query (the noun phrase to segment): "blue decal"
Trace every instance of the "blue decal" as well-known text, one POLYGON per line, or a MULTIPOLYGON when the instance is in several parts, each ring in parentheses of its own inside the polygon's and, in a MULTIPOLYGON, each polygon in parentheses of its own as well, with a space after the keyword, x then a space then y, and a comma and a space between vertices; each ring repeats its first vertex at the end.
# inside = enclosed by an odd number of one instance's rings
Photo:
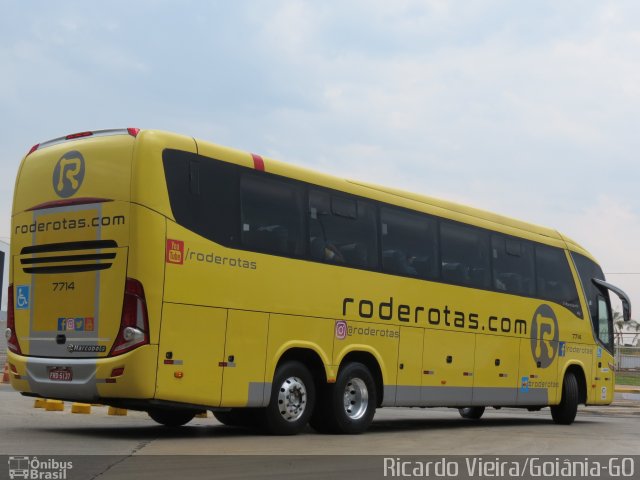
POLYGON ((15 304, 15 308, 19 310, 28 310, 30 307, 30 285, 21 285, 17 287, 16 300, 15 304))
POLYGON ((565 353, 565 348, 566 342, 559 342, 559 357, 564 357, 566 352, 565 353))
POLYGON ((597 349, 597 358, 602 358, 602 349, 603 348, 599 347, 597 349))
POLYGON ((529 391, 529 377, 525 376, 526 377, 522 377, 521 384, 521 391, 526 393, 527 392, 529 391))

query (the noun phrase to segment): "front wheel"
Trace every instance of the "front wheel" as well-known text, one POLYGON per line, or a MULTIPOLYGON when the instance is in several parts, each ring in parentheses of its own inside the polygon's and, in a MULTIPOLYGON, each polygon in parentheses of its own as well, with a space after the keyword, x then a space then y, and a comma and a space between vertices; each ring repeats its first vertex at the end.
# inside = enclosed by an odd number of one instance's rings
POLYGON ((318 404, 311 421, 311 427, 322 433, 337 433, 356 434, 364 432, 372 422, 375 413, 377 402, 375 383, 371 373, 365 365, 353 362, 341 369, 335 383, 325 387, 322 402, 318 404))
POLYGON ((562 390, 562 396, 560 404, 551 406, 551 413, 553 420, 556 424, 569 425, 574 421, 577 413, 579 392, 577 380, 573 372, 567 372, 565 375, 562 390))
POLYGON ((315 404, 315 387, 313 378, 306 366, 298 361, 287 361, 277 368, 272 385, 271 395, 269 404, 263 412, 265 426, 270 433, 278 435, 291 435, 299 433, 307 424, 315 404))
POLYGON ((472 420, 476 420, 480 419, 485 411, 485 407, 467 407, 465 408, 459 408, 459 413, 463 418, 472 420))
POLYGON ((192 420, 195 416, 196 411, 190 410, 170 409, 156 408, 148 410, 148 415, 155 421, 165 426, 174 428, 182 426, 192 420))

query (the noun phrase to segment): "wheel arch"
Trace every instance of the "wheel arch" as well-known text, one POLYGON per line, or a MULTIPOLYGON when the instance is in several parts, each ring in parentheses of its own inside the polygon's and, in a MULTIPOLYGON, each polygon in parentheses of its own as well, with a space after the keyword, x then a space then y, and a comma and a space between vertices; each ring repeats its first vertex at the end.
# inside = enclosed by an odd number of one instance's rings
POLYGON ((317 385, 327 381, 329 372, 327 372, 326 364, 320 354, 312 348, 308 347, 291 347, 282 353, 275 364, 271 376, 272 379, 278 367, 285 362, 290 361, 298 361, 304 364, 309 370, 317 385))

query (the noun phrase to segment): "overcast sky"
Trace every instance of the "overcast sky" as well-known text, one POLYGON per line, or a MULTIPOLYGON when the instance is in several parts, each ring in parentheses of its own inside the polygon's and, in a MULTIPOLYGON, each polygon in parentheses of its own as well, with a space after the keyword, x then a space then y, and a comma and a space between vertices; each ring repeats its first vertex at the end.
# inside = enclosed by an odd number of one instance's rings
POLYGON ((640 1, 372 0, 306 1, 297 0, 229 1, 0 1, 0 240, 8 241, 13 184, 20 159, 33 144, 76 131, 120 127, 159 128, 189 135, 342 176, 371 181, 466 203, 558 229, 578 241, 598 258, 610 280, 627 290, 640 312, 640 136, 638 132, 640 105, 640 1))

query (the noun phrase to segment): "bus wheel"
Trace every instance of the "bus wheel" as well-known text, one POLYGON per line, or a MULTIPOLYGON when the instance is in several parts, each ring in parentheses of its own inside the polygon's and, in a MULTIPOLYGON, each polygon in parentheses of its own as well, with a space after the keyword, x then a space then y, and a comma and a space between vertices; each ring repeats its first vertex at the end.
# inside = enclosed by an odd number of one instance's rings
POLYGON ((459 413, 463 418, 473 420, 477 420, 481 418, 485 410, 485 407, 467 407, 465 408, 459 408, 459 413))
POLYGON ((315 401, 315 387, 313 378, 308 369, 300 361, 287 361, 277 368, 272 385, 271 397, 269 404, 264 411, 264 421, 266 428, 270 433, 278 435, 291 435, 299 433, 306 425, 313 410, 315 401))
POLYGON ((578 383, 575 375, 571 372, 567 372, 565 375, 562 390, 562 396, 560 404, 551 406, 551 413, 553 420, 556 424, 566 425, 570 425, 575 419, 577 412, 579 394, 578 383))
POLYGON ((340 370, 335 383, 325 387, 322 403, 318 405, 311 420, 312 427, 322 433, 337 433, 356 434, 364 432, 372 422, 375 413, 377 401, 375 385, 373 378, 367 367, 360 363, 350 363, 340 370))
POLYGON ((257 425, 255 411, 254 409, 241 408, 243 409, 232 409, 229 411, 213 412, 214 417, 223 425, 235 427, 249 427, 257 425))
POLYGON ((191 410, 169 409, 156 408, 148 410, 148 415, 155 421, 165 426, 174 428, 184 425, 190 421, 195 417, 195 411, 191 410))

